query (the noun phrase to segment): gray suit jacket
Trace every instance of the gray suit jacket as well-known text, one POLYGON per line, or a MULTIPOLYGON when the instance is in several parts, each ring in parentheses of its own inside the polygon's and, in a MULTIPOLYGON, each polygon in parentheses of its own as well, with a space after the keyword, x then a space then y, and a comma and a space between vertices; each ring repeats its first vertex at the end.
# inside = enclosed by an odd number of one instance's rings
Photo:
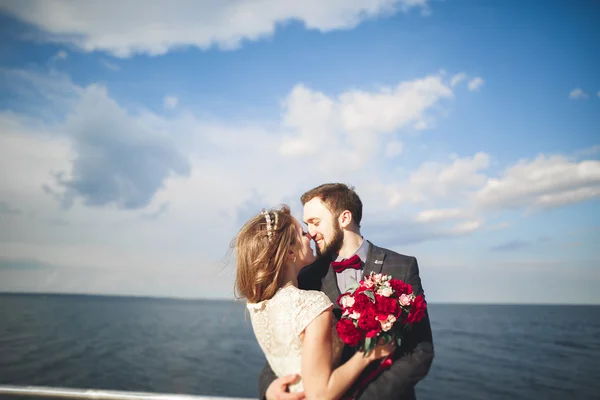
MULTIPOLYGON (((416 399, 414 388, 418 382, 427 376, 434 357, 434 349, 428 312, 419 323, 414 325, 410 331, 403 339, 402 345, 395 352, 393 364, 371 382, 357 398, 361 400, 403 400, 416 399)), ((364 277, 372 272, 388 274, 411 285, 415 294, 424 294, 416 258, 399 254, 390 250, 378 247, 369 242, 369 249, 364 268, 364 277)), ((299 288, 309 290, 322 290, 334 304, 333 313, 336 319, 340 319, 341 313, 337 300, 341 293, 338 287, 335 273, 326 260, 321 259, 303 269, 298 278, 299 288)), ((267 362, 259 377, 259 398, 264 400, 267 388, 276 377, 267 362)), ((350 346, 345 346, 343 354, 343 361, 349 359, 355 351, 350 346)), ((357 382, 378 366, 374 363, 365 370, 357 382)), ((352 386, 349 393, 353 392, 356 387, 352 386)))

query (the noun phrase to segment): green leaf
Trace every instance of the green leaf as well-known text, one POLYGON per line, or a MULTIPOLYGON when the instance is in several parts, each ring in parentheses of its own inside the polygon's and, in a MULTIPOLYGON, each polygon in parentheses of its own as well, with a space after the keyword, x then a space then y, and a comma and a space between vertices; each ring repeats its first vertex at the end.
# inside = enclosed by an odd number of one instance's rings
POLYGON ((390 343, 393 339, 394 337, 393 333, 390 332, 392 331, 388 331, 381 334, 381 337, 384 343, 386 344, 390 343))
POLYGON ((400 347, 402 343, 402 337, 398 336, 396 339, 397 348, 398 347, 400 347))
POLYGON ((368 336, 365 340, 365 347, 364 354, 365 356, 369 354, 375 346, 377 342, 376 338, 369 338, 368 336))
POLYGON ((355 290, 359 287, 359 284, 356 282, 354 282, 349 285, 346 290, 346 293, 353 294, 354 294, 355 290))
POLYGON ((375 303, 375 298, 374 294, 372 290, 366 290, 368 291, 364 291, 363 293, 368 296, 373 303, 375 303))

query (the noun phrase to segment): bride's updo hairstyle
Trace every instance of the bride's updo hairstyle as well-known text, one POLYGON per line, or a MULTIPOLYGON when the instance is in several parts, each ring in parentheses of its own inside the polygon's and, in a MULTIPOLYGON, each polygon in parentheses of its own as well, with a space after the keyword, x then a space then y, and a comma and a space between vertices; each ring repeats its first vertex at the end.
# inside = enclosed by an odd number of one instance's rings
POLYGON ((297 244, 297 228, 288 206, 284 205, 277 209, 265 210, 248 221, 241 229, 231 244, 236 250, 236 261, 237 267, 235 285, 236 297, 246 298, 249 303, 255 303, 272 298, 283 284, 284 274, 283 268, 290 250, 294 249, 297 244))

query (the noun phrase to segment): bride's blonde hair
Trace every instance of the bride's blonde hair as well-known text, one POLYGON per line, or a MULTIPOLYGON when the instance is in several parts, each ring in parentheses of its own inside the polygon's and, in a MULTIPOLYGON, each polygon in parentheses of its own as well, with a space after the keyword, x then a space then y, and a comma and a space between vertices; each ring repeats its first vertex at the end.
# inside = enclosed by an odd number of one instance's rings
POLYGON ((284 265, 289 252, 297 246, 298 232, 288 206, 282 205, 281 207, 260 213, 245 223, 232 242, 232 247, 236 248, 236 268, 235 293, 237 298, 246 298, 249 303, 256 303, 271 298, 284 283, 284 265))

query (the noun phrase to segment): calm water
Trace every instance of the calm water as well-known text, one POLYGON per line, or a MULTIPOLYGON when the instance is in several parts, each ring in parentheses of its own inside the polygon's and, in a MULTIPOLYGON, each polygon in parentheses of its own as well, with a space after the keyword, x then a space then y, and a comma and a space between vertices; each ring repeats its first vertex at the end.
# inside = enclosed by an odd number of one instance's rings
MULTIPOLYGON (((253 336, 249 319, 244 317, 244 307, 241 303, 209 301, 189 301, 73 296, 0 295, 0 384, 42 385, 209 395, 256 397, 257 377, 264 363, 264 358, 253 336)), ((436 356, 430 375, 417 386, 419 399, 562 399, 568 396, 575 399, 600 399, 600 306, 507 306, 430 304, 436 356)))

